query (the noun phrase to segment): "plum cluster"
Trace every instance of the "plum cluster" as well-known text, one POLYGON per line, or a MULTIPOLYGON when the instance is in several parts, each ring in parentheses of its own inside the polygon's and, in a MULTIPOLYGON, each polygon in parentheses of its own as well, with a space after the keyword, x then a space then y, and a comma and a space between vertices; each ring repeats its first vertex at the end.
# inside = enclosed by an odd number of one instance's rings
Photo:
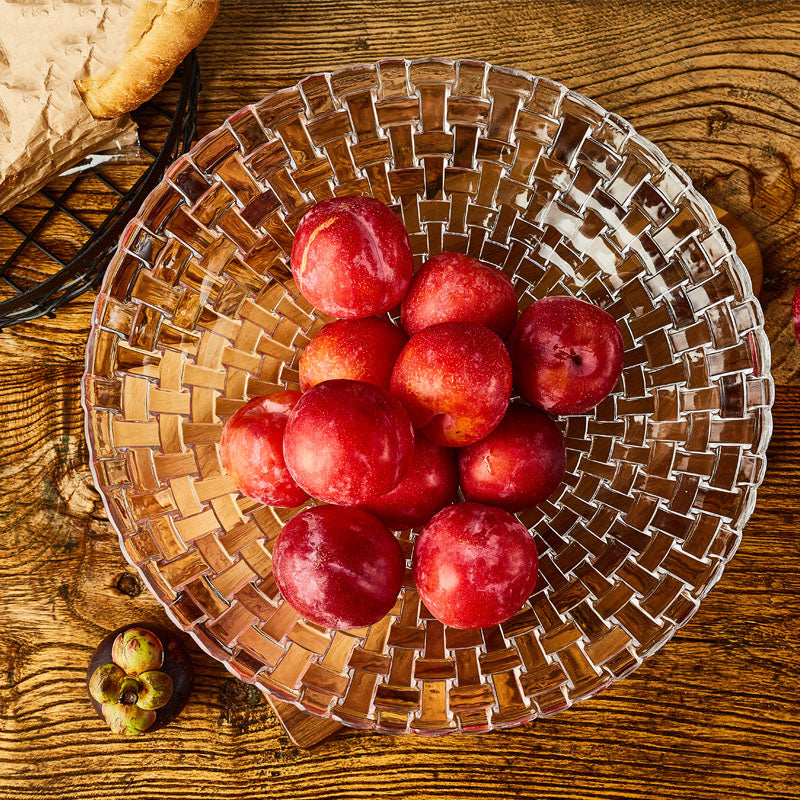
POLYGON ((444 623, 462 629, 501 623, 518 611, 536 586, 538 558, 534 539, 513 513, 543 502, 565 477, 566 451, 561 431, 550 415, 586 413, 611 392, 623 370, 623 341, 614 319, 602 309, 571 297, 547 297, 534 302, 518 317, 518 300, 511 282, 499 269, 462 253, 442 253, 427 260, 414 275, 410 239, 400 220, 382 203, 367 197, 342 197, 319 202, 300 221, 292 249, 291 270, 301 293, 320 310, 339 319, 325 326, 306 346, 299 363, 300 391, 283 391, 250 400, 227 421, 221 443, 223 465, 244 494, 267 505, 295 507, 311 497, 323 503, 298 513, 281 531, 272 554, 275 580, 286 601, 308 619, 329 628, 352 629, 370 625, 392 610, 405 577, 404 553, 391 530, 421 529, 415 541, 412 569, 416 589, 431 614, 444 623), (386 314, 399 308, 399 326, 386 314), (511 402, 514 386, 522 399, 511 402), (459 485, 466 502, 458 502, 459 485))

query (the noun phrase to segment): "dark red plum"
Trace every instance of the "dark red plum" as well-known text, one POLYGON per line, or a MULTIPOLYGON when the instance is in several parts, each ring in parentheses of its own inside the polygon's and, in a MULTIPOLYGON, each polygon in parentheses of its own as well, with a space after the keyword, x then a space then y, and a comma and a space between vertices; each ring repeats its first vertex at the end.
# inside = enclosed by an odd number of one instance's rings
POLYGON ((302 504, 308 497, 307 493, 296 483, 287 469, 283 453, 283 438, 290 412, 301 397, 300 392, 289 390, 251 399, 248 403, 237 410, 227 422, 223 431, 220 446, 221 459, 224 467, 242 493, 251 498, 267 505, 293 507, 302 504))
POLYGON ((562 433, 554 421, 544 412, 519 403, 512 403, 500 425, 485 438, 459 450, 458 460, 461 485, 466 499, 501 507, 512 512, 533 506, 547 498, 561 482, 565 473, 566 453, 562 433))
POLYGON ((291 270, 300 290, 311 303, 326 313, 339 318, 361 318, 383 313, 396 307, 406 294, 412 276, 413 260, 409 237, 402 223, 389 208, 374 198, 350 196, 323 200, 308 211, 299 223, 292 247, 291 270))
POLYGON ((461 253, 447 252, 433 257, 423 264, 413 277, 408 292, 401 308, 401 324, 410 336, 431 325, 449 321, 470 322, 488 327, 503 339, 507 339, 513 328, 518 314, 518 305, 512 282, 502 271, 482 261, 461 253))
POLYGON ((436 444, 453 447, 467 445, 484 437, 499 424, 508 406, 512 385, 511 361, 505 346, 495 333, 480 325, 464 322, 446 322, 426 328, 411 338, 396 361, 390 384, 391 392, 405 404, 414 425, 436 444))
POLYGON ((414 456, 409 471, 396 488, 390 492, 362 506, 366 510, 374 514, 391 527, 398 530, 418 527, 424 524, 437 512, 455 500, 458 484, 458 474, 455 451, 451 448, 442 447, 431 443, 422 433, 416 432, 414 456))
POLYGON ((330 379, 347 379, 367 382, 388 390, 392 370, 397 357, 408 340, 404 332, 386 318, 370 317, 364 319, 338 320, 328 324, 308 343, 301 357, 299 365, 300 387, 305 391, 317 384, 330 379))
POLYGON ((349 380, 329 380, 315 386, 303 395, 296 405, 287 425, 284 437, 284 453, 287 466, 294 480, 309 494, 323 501, 340 505, 356 505, 373 500, 395 488, 411 466, 414 450, 414 433, 408 415, 399 400, 380 388, 367 383, 349 380))
POLYGON ((515 614, 535 589, 538 567, 538 556, 534 540, 526 528, 514 517, 502 509, 477 503, 467 502, 446 507, 431 519, 416 539, 413 560, 413 573, 420 598, 436 619, 449 626, 465 629, 481 628, 501 623, 515 614))
POLYGON ((552 414, 560 415, 581 414, 593 408, 612 391, 622 372, 624 351, 622 335, 613 317, 595 305, 574 298, 558 296, 544 298, 535 302, 522 313, 509 341, 515 383, 522 395, 534 405, 552 414))
POLYGON ((307 619, 319 625, 335 629, 351 629, 371 625, 386 615, 393 607, 404 579, 405 563, 402 548, 389 529, 380 520, 363 510, 328 505, 306 509, 290 520, 280 533, 273 552, 273 575, 283 596, 290 605, 307 619))

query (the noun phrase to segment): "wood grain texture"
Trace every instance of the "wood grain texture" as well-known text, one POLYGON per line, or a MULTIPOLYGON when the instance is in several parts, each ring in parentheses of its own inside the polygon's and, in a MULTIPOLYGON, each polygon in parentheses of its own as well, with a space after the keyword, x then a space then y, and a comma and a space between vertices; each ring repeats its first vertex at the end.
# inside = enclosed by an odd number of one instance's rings
POLYGON ((329 737, 344 730, 344 726, 334 720, 321 718, 307 713, 290 704, 278 700, 267 696, 267 701, 270 707, 280 721, 293 745, 305 749, 312 749, 329 737))
MULTIPOLYGON (((88 473, 78 389, 92 300, 88 294, 50 318, 15 327, 0 335, 0 648, 0 798, 221 798, 520 798, 795 798, 800 780, 800 728, 797 624, 800 617, 800 558, 795 527, 800 511, 799 384, 800 352, 791 333, 789 303, 800 274, 796 260, 800 243, 797 183, 800 166, 800 4, 792 2, 617 3, 459 2, 225 1, 218 21, 200 51, 204 80, 200 133, 209 131, 238 107, 314 71, 395 55, 473 56, 555 77, 626 117, 692 175, 707 198, 738 216, 753 233, 764 255, 764 302, 778 388, 768 475, 739 552, 690 624, 632 677, 560 716, 487 737, 393 738, 347 731, 306 752, 293 747, 258 692, 230 677, 221 666, 193 647, 198 682, 193 697, 177 722, 153 736, 132 742, 111 738, 85 698, 84 671, 92 650, 105 632, 136 619, 165 621, 159 607, 123 560, 88 473)), ((93 198, 78 199, 91 213, 93 198)))
POLYGON ((754 237, 747 227, 731 212, 711 204, 714 211, 722 225, 727 228, 733 239, 739 256, 747 269, 750 276, 754 295, 758 297, 763 286, 763 261, 759 247, 754 237))

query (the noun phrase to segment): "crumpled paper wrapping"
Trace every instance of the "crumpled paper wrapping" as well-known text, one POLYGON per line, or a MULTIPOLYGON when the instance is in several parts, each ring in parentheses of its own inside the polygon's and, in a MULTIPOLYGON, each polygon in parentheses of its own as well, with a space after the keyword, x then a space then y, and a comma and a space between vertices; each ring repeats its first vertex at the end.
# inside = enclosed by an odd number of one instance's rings
POLYGON ((123 58, 137 0, 0 0, 0 214, 36 191, 54 176, 80 161, 89 153, 133 145, 136 140, 136 127, 128 115, 112 120, 96 120, 85 107, 74 81, 112 70, 123 58))

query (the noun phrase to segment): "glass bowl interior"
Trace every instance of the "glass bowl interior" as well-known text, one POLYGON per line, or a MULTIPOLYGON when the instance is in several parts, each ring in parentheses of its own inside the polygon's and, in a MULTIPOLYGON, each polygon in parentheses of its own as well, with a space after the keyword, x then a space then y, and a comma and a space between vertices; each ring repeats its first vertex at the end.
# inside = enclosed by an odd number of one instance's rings
MULTIPOLYGON (((553 81, 477 61, 389 60, 310 77, 237 112, 172 166, 123 235, 95 306, 83 387, 92 470, 125 554, 174 621, 234 674, 281 700, 356 727, 432 735, 508 727, 563 710, 630 673, 688 621, 735 551, 764 473, 773 389, 761 310, 730 238, 685 174, 621 118, 553 81), (625 369, 615 392, 588 414, 561 419, 568 450, 566 480, 547 501, 519 516, 534 536, 540 553, 540 581, 526 605, 503 626, 469 631, 445 628, 422 607, 410 576, 391 614, 366 630, 328 631, 304 620, 282 600, 272 576, 270 552, 280 528, 297 510, 267 508, 240 495, 220 463, 218 443, 224 421, 250 397, 298 384, 298 354, 327 320, 299 295, 288 265, 293 231, 303 213, 319 199, 367 193, 390 205, 409 230, 416 264, 442 251, 465 251, 500 268, 513 280, 522 308, 546 295, 570 294, 601 306, 616 318, 625 339, 625 369)), ((410 558, 414 533, 397 533, 410 558)))

